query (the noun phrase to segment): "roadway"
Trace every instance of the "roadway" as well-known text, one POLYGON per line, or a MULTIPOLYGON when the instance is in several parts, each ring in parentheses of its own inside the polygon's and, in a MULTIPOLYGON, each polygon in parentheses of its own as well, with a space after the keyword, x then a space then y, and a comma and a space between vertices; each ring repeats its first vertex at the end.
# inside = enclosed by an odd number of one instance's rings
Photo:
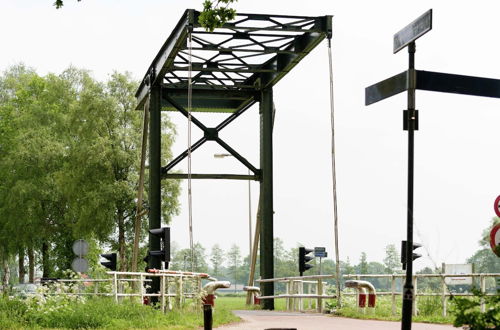
MULTIPOLYGON (((240 322, 216 328, 223 330, 241 329, 250 330, 257 329, 261 330, 268 329, 287 329, 308 330, 329 329, 376 330, 399 330, 401 326, 400 322, 354 319, 310 313, 300 313, 252 310, 232 311, 243 320, 240 322)), ((457 329, 450 325, 443 325, 420 323, 413 323, 412 330, 444 330, 457 329)))

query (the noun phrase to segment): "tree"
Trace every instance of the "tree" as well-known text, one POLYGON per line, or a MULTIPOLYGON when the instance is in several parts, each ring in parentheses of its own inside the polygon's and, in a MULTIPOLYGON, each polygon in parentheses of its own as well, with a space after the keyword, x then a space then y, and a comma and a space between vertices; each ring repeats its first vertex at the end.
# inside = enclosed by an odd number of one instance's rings
MULTIPOLYGON (((198 20, 201 26, 205 28, 208 31, 212 32, 216 28, 221 27, 226 22, 235 18, 236 13, 235 9, 231 8, 229 5, 239 0, 205 0, 203 3, 203 10, 200 15, 198 20)), ((57 0, 53 3, 57 10, 64 6, 64 0, 57 0)), ((79 2, 82 0, 76 0, 79 2)))
POLYGON ((360 258, 360 262, 358 266, 356 267, 358 268, 357 271, 359 274, 367 274, 368 272, 368 267, 367 256, 365 252, 362 252, 360 258))
POLYGON ((208 0, 203 1, 203 10, 200 15, 198 20, 201 26, 204 27, 208 31, 212 32, 216 28, 223 26, 226 22, 231 20, 235 18, 236 11, 228 6, 238 0, 218 0, 214 1, 208 0))
MULTIPOLYGON (((20 65, 9 69, 0 78, 0 176, 0 210, 3 220, 0 224, 0 238, 9 238, 3 247, 5 256, 18 253, 22 256, 27 248, 30 261, 30 270, 34 269, 34 248, 40 251, 44 276, 53 276, 69 268, 74 257, 71 247, 74 239, 87 238, 110 243, 120 254, 120 269, 126 270, 127 245, 131 243, 132 220, 134 213, 138 161, 137 146, 140 136, 140 113, 135 110, 135 99, 133 95, 137 85, 127 74, 114 73, 106 84, 95 81, 88 71, 70 68, 59 75, 49 74, 41 78, 35 71, 20 65)), ((178 211, 179 182, 170 179, 162 188, 163 207, 162 214, 164 221, 168 223, 172 215, 178 211)), ((175 131, 167 118, 163 116, 163 150, 162 159, 165 164, 172 157, 170 149, 175 131)))
POLYGON ((241 256, 240 249, 237 245, 233 244, 227 254, 228 266, 229 273, 234 281, 235 288, 236 288, 236 284, 238 280, 240 272, 241 260, 241 256))
POLYGON ((213 269, 213 273, 212 275, 216 277, 219 276, 220 272, 220 268, 221 268, 224 261, 224 252, 217 243, 212 247, 210 261, 211 261, 213 269))
POLYGON ((401 264, 400 255, 395 245, 393 244, 389 244, 391 245, 387 245, 385 250, 386 254, 385 259, 384 257, 383 261, 386 267, 386 273, 391 274, 393 273, 401 268, 401 264))
POLYGON ((178 270, 200 272, 204 273, 208 272, 208 266, 206 262, 205 249, 200 243, 194 244, 193 255, 194 258, 192 258, 191 250, 188 248, 179 250, 174 256, 171 263, 170 268, 174 270, 178 270))
POLYGON ((471 257, 467 259, 467 263, 471 263, 474 264, 475 272, 486 273, 496 273, 500 272, 500 257, 494 254, 490 246, 490 240, 489 236, 491 228, 495 225, 500 222, 500 218, 496 217, 491 220, 491 225, 483 230, 481 238, 479 243, 482 248, 475 252, 471 257))

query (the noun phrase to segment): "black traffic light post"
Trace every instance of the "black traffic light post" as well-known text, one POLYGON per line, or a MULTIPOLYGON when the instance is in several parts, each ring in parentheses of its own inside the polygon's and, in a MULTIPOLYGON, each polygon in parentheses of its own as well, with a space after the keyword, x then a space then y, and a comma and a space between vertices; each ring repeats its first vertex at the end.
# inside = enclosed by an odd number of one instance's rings
POLYGON ((163 227, 149 230, 150 234, 159 238, 161 242, 160 250, 150 250, 147 256, 159 257, 161 261, 165 262, 165 269, 168 269, 168 264, 170 261, 170 227, 163 227))
MULTIPOLYGON (((408 245, 406 240, 403 240, 401 246, 401 257, 402 269, 406 271, 407 259, 407 247, 408 245)), ((412 261, 422 256, 420 255, 422 254, 414 253, 412 251, 414 250, 421 247, 422 245, 418 243, 413 242, 411 249, 408 250, 411 252, 411 258, 412 261)))
POLYGON ((299 247, 299 270, 300 276, 303 276, 303 273, 313 267, 313 265, 307 263, 314 259, 314 257, 307 254, 314 252, 314 250, 303 247, 299 247))
POLYGON ((115 253, 112 253, 108 254, 101 254, 100 256, 107 260, 109 261, 107 261, 101 262, 101 265, 111 270, 112 271, 116 271, 117 267, 117 254, 115 253))

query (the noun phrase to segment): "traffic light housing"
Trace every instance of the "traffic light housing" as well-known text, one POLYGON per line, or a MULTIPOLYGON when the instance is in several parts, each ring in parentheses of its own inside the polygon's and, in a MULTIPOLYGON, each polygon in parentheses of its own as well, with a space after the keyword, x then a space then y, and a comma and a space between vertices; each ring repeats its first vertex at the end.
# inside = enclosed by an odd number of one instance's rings
POLYGON ((108 254, 101 254, 100 256, 108 260, 109 261, 101 262, 101 265, 111 270, 112 271, 116 271, 117 265, 117 254, 115 253, 112 253, 108 254))
POLYGON ((299 270, 300 276, 302 276, 304 272, 312 268, 314 266, 313 265, 307 263, 314 259, 314 257, 308 254, 314 252, 314 250, 303 247, 299 247, 299 270))
POLYGON ((160 237, 161 241, 161 250, 149 251, 148 256, 159 256, 161 260, 166 263, 165 268, 168 268, 168 262, 170 262, 170 227, 164 227, 155 229, 148 230, 150 234, 160 237))
MULTIPOLYGON (((402 269, 405 270, 406 268, 407 260, 406 256, 407 242, 406 240, 403 240, 401 246, 401 257, 402 269)), ((412 250, 414 250, 421 247, 422 245, 418 243, 413 242, 412 250)), ((412 253, 412 260, 414 260, 422 256, 421 254, 416 253, 412 253)))

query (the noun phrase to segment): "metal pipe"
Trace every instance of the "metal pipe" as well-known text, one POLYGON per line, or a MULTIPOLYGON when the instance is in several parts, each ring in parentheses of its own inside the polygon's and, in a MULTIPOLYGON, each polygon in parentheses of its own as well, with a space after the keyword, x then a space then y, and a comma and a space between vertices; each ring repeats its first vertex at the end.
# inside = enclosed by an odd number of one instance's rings
POLYGON ((364 294, 364 290, 367 290, 369 295, 368 298, 368 307, 372 307, 373 308, 375 307, 376 297, 376 292, 375 288, 371 283, 367 281, 355 280, 345 281, 345 286, 349 288, 356 288, 360 297, 359 303, 359 307, 365 307, 366 300, 366 296, 362 296, 365 300, 361 299, 361 293, 362 294, 364 294))

